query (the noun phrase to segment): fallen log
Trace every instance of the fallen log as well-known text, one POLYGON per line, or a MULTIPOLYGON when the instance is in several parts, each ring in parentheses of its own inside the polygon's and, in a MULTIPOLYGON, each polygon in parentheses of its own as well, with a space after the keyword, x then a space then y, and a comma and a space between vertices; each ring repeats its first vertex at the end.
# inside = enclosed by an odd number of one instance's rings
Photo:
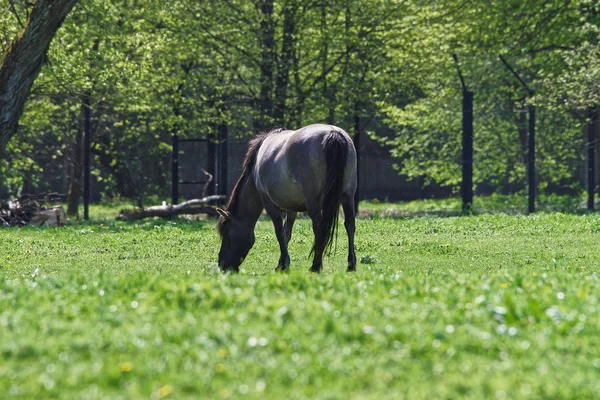
POLYGON ((116 219, 124 221, 131 221, 153 217, 169 218, 178 215, 185 215, 206 214, 210 216, 218 216, 216 210, 217 206, 222 205, 227 201, 227 196, 219 195, 213 195, 198 199, 194 199, 175 205, 162 203, 164 205, 143 208, 129 209, 121 210, 116 219))
POLYGON ((67 221, 67 216, 62 206, 56 206, 54 207, 44 208, 40 209, 38 213, 29 221, 29 224, 33 226, 40 226, 44 225, 49 226, 61 226, 66 225, 67 221))
POLYGON ((62 206, 46 207, 41 206, 41 202, 46 199, 45 194, 36 196, 24 195, 15 200, 0 204, 0 224, 7 227, 32 225, 33 226, 61 226, 67 224, 67 217, 62 206))

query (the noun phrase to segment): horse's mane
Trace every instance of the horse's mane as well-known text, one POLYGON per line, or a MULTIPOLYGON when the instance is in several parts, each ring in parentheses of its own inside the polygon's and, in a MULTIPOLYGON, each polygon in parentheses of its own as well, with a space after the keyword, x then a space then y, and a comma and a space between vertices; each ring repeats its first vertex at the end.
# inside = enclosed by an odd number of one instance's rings
MULTIPOLYGON (((242 173, 232 191, 230 199, 227 205, 226 210, 231 213, 235 213, 239 206, 239 198, 243 183, 251 174, 256 163, 257 153, 267 136, 285 131, 287 130, 280 127, 269 132, 265 132, 257 134, 250 140, 244 161, 243 162, 242 173)), ((219 232, 223 222, 222 218, 217 225, 217 229, 219 232)))
POLYGON ((236 213, 239 203, 239 197, 242 187, 242 185, 246 178, 250 176, 255 165, 258 151, 268 134, 263 132, 262 134, 256 135, 249 143, 245 158, 243 162, 242 173, 233 189, 227 208, 230 213, 236 213))

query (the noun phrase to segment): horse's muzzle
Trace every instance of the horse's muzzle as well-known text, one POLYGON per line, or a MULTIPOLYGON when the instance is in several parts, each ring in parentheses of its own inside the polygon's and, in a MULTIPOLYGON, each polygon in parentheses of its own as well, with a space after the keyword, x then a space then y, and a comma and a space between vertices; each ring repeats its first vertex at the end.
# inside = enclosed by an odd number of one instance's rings
POLYGON ((222 272, 226 273, 227 272, 238 273, 239 271, 239 267, 229 266, 224 266, 224 264, 220 264, 219 266, 222 272))

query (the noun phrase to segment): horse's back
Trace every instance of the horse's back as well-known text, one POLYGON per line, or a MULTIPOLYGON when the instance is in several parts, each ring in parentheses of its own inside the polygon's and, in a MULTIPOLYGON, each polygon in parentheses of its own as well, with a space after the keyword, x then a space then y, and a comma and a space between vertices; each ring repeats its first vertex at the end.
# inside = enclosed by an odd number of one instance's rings
POLYGON ((294 131, 286 131, 267 136, 258 152, 255 170, 255 179, 257 187, 262 196, 266 197, 282 210, 306 211, 306 200, 317 198, 322 192, 325 184, 327 169, 327 164, 324 143, 325 137, 330 134, 339 135, 340 141, 347 150, 346 164, 344 173, 343 192, 353 196, 356 189, 356 153, 351 138, 343 129, 331 125, 313 124, 294 131))
POLYGON ((333 125, 314 124, 300 129, 294 132, 287 144, 288 162, 288 166, 294 173, 297 180, 305 183, 305 186, 314 186, 320 190, 325 183, 327 163, 324 144, 324 140, 326 136, 332 133, 340 136, 347 149, 347 156, 344 179, 344 191, 350 191, 356 183, 356 152, 352 141, 349 135, 342 129, 333 125))

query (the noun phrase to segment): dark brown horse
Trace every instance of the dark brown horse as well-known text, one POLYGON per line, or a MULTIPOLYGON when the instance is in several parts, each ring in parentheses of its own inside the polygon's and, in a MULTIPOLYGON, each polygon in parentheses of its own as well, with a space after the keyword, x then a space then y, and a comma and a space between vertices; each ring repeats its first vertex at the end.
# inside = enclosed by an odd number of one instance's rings
POLYGON ((348 272, 356 269, 356 258, 354 250, 355 217, 354 198, 357 184, 356 153, 352 140, 344 130, 335 126, 316 124, 293 131, 276 130, 256 137, 250 142, 243 166, 242 174, 235 186, 226 210, 217 209, 221 217, 217 226, 222 240, 219 256, 219 265, 223 271, 231 270, 236 272, 255 242, 254 227, 264 208, 273 222, 280 249, 280 257, 276 270, 286 270, 290 263, 288 246, 297 212, 307 212, 312 221, 315 241, 311 252, 314 256, 311 271, 317 272, 321 271, 323 254, 332 244, 337 225, 340 203, 343 208, 349 244, 348 253, 348 272))

